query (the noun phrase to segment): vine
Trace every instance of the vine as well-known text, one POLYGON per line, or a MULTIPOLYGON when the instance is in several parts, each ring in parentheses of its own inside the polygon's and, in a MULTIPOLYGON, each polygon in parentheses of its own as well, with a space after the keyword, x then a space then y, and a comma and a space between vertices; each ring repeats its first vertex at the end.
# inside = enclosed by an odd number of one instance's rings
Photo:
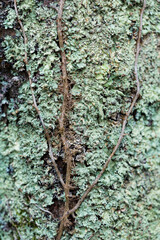
MULTIPOLYGON (((142 27, 143 14, 146 6, 146 0, 143 0, 143 6, 140 13, 140 23, 136 47, 135 61, 134 68, 134 74, 137 85, 136 92, 128 111, 127 111, 123 120, 122 129, 119 138, 115 147, 114 147, 112 152, 106 161, 102 169, 91 185, 88 187, 74 207, 70 210, 70 201, 69 197, 72 186, 70 185, 71 179, 72 159, 72 155, 69 144, 67 140, 67 131, 66 133, 67 119, 68 121, 67 115, 71 101, 71 95, 69 91, 69 84, 68 80, 67 69, 66 56, 64 48, 63 29, 62 25, 63 7, 64 9, 65 0, 60 0, 58 9, 56 8, 58 13, 57 20, 57 31, 59 43, 61 58, 62 84, 63 82, 63 101, 61 110, 61 114, 59 118, 59 127, 62 145, 64 149, 64 160, 67 165, 66 174, 66 178, 65 183, 62 176, 54 159, 53 155, 51 142, 49 134, 45 126, 45 124, 38 106, 32 85, 31 73, 27 68, 28 64, 27 47, 27 39, 23 25, 18 13, 17 4, 16 0, 14 0, 14 5, 17 18, 19 24, 21 28, 24 40, 25 52, 25 57, 24 61, 25 63, 31 90, 33 102, 34 107, 39 117, 41 123, 43 127, 46 140, 47 140, 48 146, 49 155, 52 161, 54 167, 61 183, 64 189, 65 195, 65 207, 62 219, 61 219, 56 239, 57 240, 61 239, 63 232, 64 228, 71 224, 68 217, 76 211, 80 206, 87 196, 97 183, 105 171, 120 145, 124 136, 124 134, 128 119, 139 97, 140 91, 140 84, 138 76, 138 61, 140 50, 140 46, 142 27)), ((40 206, 39 208, 44 211, 40 206)))
POLYGON ((113 150, 111 154, 105 163, 102 169, 99 174, 93 182, 84 193, 81 198, 77 203, 74 208, 73 208, 65 215, 69 215, 75 212, 76 211, 87 196, 89 193, 97 183, 101 177, 108 166, 112 158, 116 152, 120 145, 124 136, 124 134, 128 118, 130 115, 132 111, 132 110, 136 103, 140 93, 140 85, 138 75, 138 60, 140 49, 140 42, 141 38, 142 26, 143 15, 146 5, 146 0, 143 1, 143 6, 140 13, 140 23, 137 41, 136 50, 135 60, 134 71, 135 79, 137 83, 137 90, 135 95, 133 99, 130 107, 123 120, 122 129, 118 140, 116 145, 113 150))
MULTIPOLYGON (((49 134, 45 126, 45 124, 38 106, 32 85, 31 73, 27 69, 28 61, 27 48, 27 44, 28 40, 21 20, 20 19, 17 7, 17 2, 18 1, 14 0, 14 6, 17 18, 18 21, 21 28, 24 40, 25 50, 25 56, 24 61, 26 66, 26 70, 28 75, 28 78, 30 85, 34 107, 35 108, 38 115, 41 123, 43 127, 45 136, 48 144, 49 154, 51 158, 53 165, 55 168, 60 181, 64 189, 66 201, 65 202, 65 208, 63 221, 61 221, 60 227, 58 232, 58 236, 57 240, 62 235, 64 226, 68 226, 72 223, 69 222, 68 217, 66 214, 69 210, 69 205, 70 201, 69 196, 70 188, 72 188, 70 185, 71 174, 72 158, 72 154, 69 148, 69 145, 67 141, 66 134, 66 129, 67 111, 69 107, 70 103, 70 99, 69 88, 67 72, 66 61, 66 57, 64 49, 63 37, 62 28, 62 17, 65 0, 61 0, 59 5, 59 9, 55 8, 58 12, 57 25, 57 29, 59 44, 61 55, 61 68, 62 72, 63 90, 63 101, 60 118, 59 119, 59 127, 61 138, 62 144, 64 148, 64 154, 65 152, 64 160, 67 164, 66 177, 66 182, 64 183, 62 176, 54 159, 53 155, 51 142, 49 134)), ((39 206, 40 210, 44 211, 45 210, 40 207, 39 206)))
POLYGON ((17 2, 18 1, 14 0, 14 6, 17 18, 18 21, 21 28, 24 40, 25 51, 25 55, 24 62, 26 66, 26 71, 28 75, 28 79, 30 84, 31 94, 32 92, 33 105, 39 117, 41 123, 44 130, 44 133, 48 144, 49 154, 51 158, 53 165, 56 171, 60 181, 63 187, 65 188, 65 184, 63 180, 62 176, 54 159, 53 154, 51 142, 49 134, 45 126, 45 124, 43 118, 39 109, 38 106, 34 92, 32 85, 33 83, 31 78, 31 74, 29 70, 27 70, 28 62, 27 48, 27 44, 28 40, 26 35, 25 32, 22 22, 20 19, 17 7, 17 2))
POLYGON ((69 200, 70 190, 71 171, 72 163, 72 154, 70 150, 66 135, 66 128, 67 112, 69 108, 70 102, 70 98, 68 79, 67 72, 66 55, 64 49, 63 35, 62 28, 62 19, 63 11, 65 0, 60 0, 58 12, 57 25, 57 29, 59 44, 61 55, 61 68, 62 72, 63 90, 63 102, 61 111, 61 115, 59 119, 59 126, 61 137, 62 143, 64 148, 64 152, 65 156, 64 155, 64 160, 67 164, 66 175, 65 190, 64 188, 65 194, 65 198, 66 198, 64 214, 63 220, 61 221, 58 232, 57 239, 60 239, 63 232, 63 230, 65 226, 69 226, 71 224, 68 218, 69 215, 65 214, 69 211, 69 207, 70 199, 69 200))

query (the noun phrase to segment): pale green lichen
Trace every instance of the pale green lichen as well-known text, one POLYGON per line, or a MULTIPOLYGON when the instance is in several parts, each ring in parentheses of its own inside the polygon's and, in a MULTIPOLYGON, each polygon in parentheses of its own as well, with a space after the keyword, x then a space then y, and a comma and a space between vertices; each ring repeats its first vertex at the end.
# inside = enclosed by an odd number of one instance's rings
MULTIPOLYGON (((69 78, 76 83, 71 91, 75 101, 73 110, 71 114, 71 124, 81 140, 84 147, 85 162, 76 162, 74 181, 79 188, 77 194, 81 195, 86 188, 95 178, 115 145, 120 133, 122 115, 128 108, 135 91, 134 70, 135 47, 139 23, 139 14, 141 7, 141 0, 137 1, 67 0, 65 4, 63 19, 69 78)), ((159 239, 160 229, 158 221, 159 209, 159 185, 158 181, 160 152, 160 122, 159 101, 160 97, 158 73, 159 61, 158 55, 159 51, 159 10, 158 1, 149 0, 144 14, 142 40, 142 47, 139 62, 141 93, 140 98, 126 128, 126 135, 119 149, 102 178, 77 211, 75 230, 73 236, 66 232, 61 239, 87 239, 93 234, 92 239, 117 239, 121 240, 128 239, 159 239)), ((35 204, 46 208, 54 203, 54 198, 63 199, 63 192, 51 165, 44 165, 44 157, 47 152, 47 145, 37 115, 33 108, 29 84, 22 73, 24 69, 24 52, 23 37, 17 28, 17 38, 7 37, 3 43, 5 50, 6 58, 14 65, 13 75, 21 75, 23 83, 19 90, 18 101, 18 113, 15 114, 14 101, 10 101, 8 111, 8 125, 1 124, 1 188, 1 209, 2 215, 0 219, 3 227, 0 232, 0 238, 6 240, 13 239, 13 232, 18 236, 16 230, 13 226, 11 231, 5 231, 5 225, 11 220, 8 212, 7 201, 9 201, 11 211, 23 240, 34 239, 53 239, 56 234, 58 221, 41 211, 35 204), (27 194, 33 197, 32 201, 29 205, 27 194)), ((34 80, 34 87, 39 106, 47 126, 54 132, 62 101, 62 97, 58 90, 60 79, 60 56, 57 41, 56 19, 57 15, 56 11, 43 6, 37 0, 17 2, 28 39, 29 68, 34 80)), ((15 27, 16 21, 14 10, 10 9, 5 23, 5 27, 15 27)), ((53 151, 56 157, 59 152, 56 146, 53 151)), ((53 136, 53 141, 58 142, 57 138, 53 136)))

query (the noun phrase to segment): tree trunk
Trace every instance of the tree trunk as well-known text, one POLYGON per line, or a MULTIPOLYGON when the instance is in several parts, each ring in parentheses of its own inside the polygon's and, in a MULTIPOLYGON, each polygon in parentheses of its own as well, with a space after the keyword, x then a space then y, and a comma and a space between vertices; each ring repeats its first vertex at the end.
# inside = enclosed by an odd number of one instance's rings
POLYGON ((44 240, 61 239, 65 240, 130 239, 158 239, 160 234, 159 221, 160 188, 159 183, 160 135, 160 87, 159 77, 160 37, 159 20, 160 8, 157 0, 138 1, 128 0, 109 1, 99 0, 67 0, 53 1, 21 0, 7 1, 0 1, 0 120, 0 224, 0 239, 7 240, 44 240))

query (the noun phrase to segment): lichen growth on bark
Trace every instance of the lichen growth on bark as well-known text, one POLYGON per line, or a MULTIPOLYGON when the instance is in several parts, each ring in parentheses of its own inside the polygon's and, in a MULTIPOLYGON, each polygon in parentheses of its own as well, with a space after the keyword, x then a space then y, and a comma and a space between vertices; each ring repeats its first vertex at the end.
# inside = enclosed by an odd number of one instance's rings
MULTIPOLYGON (((65 50, 67 54, 67 68, 70 81, 70 88, 75 106, 70 114, 70 123, 76 135, 75 143, 78 147, 75 157, 75 167, 72 174, 75 183, 78 187, 77 194, 78 198, 90 183, 94 180, 113 148, 119 136, 123 117, 130 104, 135 92, 135 82, 133 77, 136 39, 139 25, 139 13, 142 6, 141 1, 121 0, 115 1, 93 0, 66 0, 63 17, 65 45, 65 50)), ((155 0, 148 0, 144 18, 144 24, 142 36, 142 47, 139 62, 140 81, 141 85, 140 98, 126 128, 126 135, 119 149, 108 168, 96 187, 82 204, 76 213, 75 231, 67 231, 61 239, 88 239, 92 236, 92 240, 101 239, 158 239, 160 234, 158 219, 159 211, 158 207, 160 196, 158 179, 159 175, 160 141, 160 120, 159 101, 160 97, 159 82, 159 48, 160 44, 159 13, 159 3, 155 0)), ((1 239, 8 240, 22 237, 23 240, 34 239, 55 239, 59 219, 63 213, 64 194, 48 155, 47 146, 40 123, 33 107, 32 99, 25 73, 23 37, 17 23, 14 9, 9 7, 7 17, 3 23, 6 28, 14 28, 17 36, 7 36, 3 42, 6 60, 13 65, 10 78, 18 77, 21 83, 18 90, 18 96, 8 98, 4 95, 4 105, 7 100, 7 123, 2 121, 0 137, 1 144, 0 163, 1 168, 0 181, 0 188, 1 196, 0 209, 1 215, 0 220, 2 227, 0 231, 1 239), (40 210, 37 205, 53 213, 54 217, 40 210), (10 223, 14 221, 15 227, 10 223)), ((35 92, 41 112, 52 137, 54 156, 57 162, 63 158, 64 152, 60 152, 59 139, 57 131, 57 116, 60 116, 60 111, 63 99, 60 88, 61 64, 56 25, 57 11, 41 1, 32 0, 26 1, 18 1, 18 3, 28 40, 29 68, 31 72, 35 92)), ((1 85, 4 89, 6 82, 1 76, 1 85)), ((60 165, 62 173, 65 166, 60 165)), ((5 116, 2 108, 2 120, 5 116)))

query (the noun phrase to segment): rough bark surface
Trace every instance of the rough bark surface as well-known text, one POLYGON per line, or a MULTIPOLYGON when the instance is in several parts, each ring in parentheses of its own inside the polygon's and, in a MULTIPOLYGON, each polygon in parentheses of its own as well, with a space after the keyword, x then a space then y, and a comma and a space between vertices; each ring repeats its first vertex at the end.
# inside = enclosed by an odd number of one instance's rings
POLYGON ((159 4, 157 0, 144 2, 134 1, 99 1, 63 0, 57 1, 16 0, 12 1, 0 1, 0 74, 0 143, 0 196, 0 239, 6 240, 19 239, 23 240, 34 239, 42 240, 61 239, 93 239, 158 239, 160 234, 158 218, 159 214, 159 154, 160 128, 159 121, 160 117, 159 106, 160 93, 159 88, 159 59, 160 55, 159 18, 159 4))

